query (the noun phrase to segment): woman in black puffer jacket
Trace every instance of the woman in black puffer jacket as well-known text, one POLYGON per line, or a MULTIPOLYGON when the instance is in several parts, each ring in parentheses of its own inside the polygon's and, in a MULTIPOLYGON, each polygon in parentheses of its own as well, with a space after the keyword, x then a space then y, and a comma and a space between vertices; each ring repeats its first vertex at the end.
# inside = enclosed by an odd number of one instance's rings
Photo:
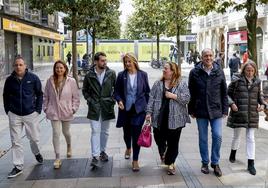
POLYGON ((254 175, 256 174, 256 170, 254 166, 255 152, 255 141, 254 134, 255 128, 258 128, 259 117, 258 113, 264 109, 265 103, 262 98, 260 89, 261 81, 256 75, 257 68, 255 63, 252 60, 244 64, 241 70, 241 74, 234 75, 233 80, 228 87, 228 97, 229 103, 231 110, 230 114, 228 118, 227 126, 233 128, 234 132, 232 142, 231 153, 229 158, 230 162, 235 163, 235 158, 236 152, 239 147, 240 140, 243 127, 246 128, 246 141, 248 164, 248 170, 250 174, 254 175))

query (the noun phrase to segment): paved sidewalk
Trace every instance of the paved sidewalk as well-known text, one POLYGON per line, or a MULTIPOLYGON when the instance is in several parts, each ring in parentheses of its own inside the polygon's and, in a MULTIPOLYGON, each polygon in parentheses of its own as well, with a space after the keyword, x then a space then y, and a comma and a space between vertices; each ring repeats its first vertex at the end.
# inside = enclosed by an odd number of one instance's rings
MULTIPOLYGON (((7 175, 12 168, 10 152, 0 159, 0 188, 16 187, 21 188, 77 188, 90 187, 94 188, 101 187, 173 187, 183 188, 206 187, 216 188, 214 187, 264 188, 267 180, 268 158, 268 131, 264 129, 260 129, 256 131, 256 162, 257 176, 252 176, 246 171, 247 163, 245 147, 245 135, 241 141, 241 146, 237 154, 237 163, 231 164, 228 160, 230 149, 232 134, 232 129, 223 126, 223 139, 220 165, 224 175, 220 178, 215 177, 210 167, 210 174, 206 175, 200 172, 201 163, 198 146, 198 137, 195 119, 183 129, 180 144, 180 153, 176 161, 177 174, 174 176, 168 176, 164 168, 160 164, 157 148, 154 142, 152 147, 147 149, 141 148, 140 161, 141 171, 134 173, 131 169, 131 160, 125 160, 124 157, 125 146, 123 140, 122 129, 115 128, 115 119, 110 124, 110 134, 107 152, 113 159, 112 177, 77 178, 67 179, 55 179, 30 181, 25 180, 37 164, 34 157, 31 153, 27 139, 23 139, 25 156, 25 168, 23 174, 13 179, 7 179, 7 175)), ((89 123, 84 120, 79 123, 71 125, 73 155, 72 159, 87 158, 90 156, 90 146, 89 142, 90 134, 90 128, 89 123)), ((54 155, 52 143, 52 132, 50 122, 45 119, 40 123, 41 129, 41 151, 45 159, 54 159, 54 155)), ((0 150, 8 148, 10 143, 8 124, 7 117, 1 108, 0 115, 0 150)), ((153 82, 161 77, 161 70, 150 68, 148 64, 142 64, 141 68, 148 72, 151 87, 153 82)), ((87 110, 87 105, 81 94, 81 105, 75 118, 82 118, 86 116, 87 110)), ((51 73, 53 69, 38 72, 44 85, 46 80, 51 73)), ((61 135, 61 152, 62 158, 66 158, 66 147, 64 137, 61 135)), ((192 66, 183 65, 182 75, 186 78, 192 66)), ((117 71, 122 70, 122 64, 114 64, 109 66, 117 71)), ((268 127, 268 123, 264 121, 260 123, 268 127)), ((1 89, 4 81, 0 81, 0 87, 1 89)), ((39 119, 43 119, 44 115, 43 113, 39 119)), ((2 104, 2 99, 0 99, 0 104, 2 104)))

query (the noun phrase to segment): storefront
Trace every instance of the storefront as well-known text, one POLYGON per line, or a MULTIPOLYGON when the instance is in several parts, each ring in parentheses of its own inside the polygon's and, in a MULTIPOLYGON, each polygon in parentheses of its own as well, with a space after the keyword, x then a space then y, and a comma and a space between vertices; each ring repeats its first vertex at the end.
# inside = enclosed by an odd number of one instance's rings
POLYGON ((227 45, 228 50, 227 57, 230 58, 233 54, 238 52, 241 58, 242 56, 246 51, 247 49, 247 41, 248 35, 246 30, 242 30, 240 31, 228 32, 227 35, 227 41, 228 47, 227 45))
POLYGON ((3 53, 4 65, 4 69, 5 71, 0 74, 10 74, 12 70, 12 66, 15 56, 19 54, 23 56, 27 65, 30 70, 35 70, 45 65, 53 63, 55 60, 60 59, 60 44, 61 38, 60 34, 40 28, 29 25, 12 20, 4 18, 2 19, 3 27, 0 33, 0 45, 1 43, 0 62, 1 60, 1 53, 3 53))

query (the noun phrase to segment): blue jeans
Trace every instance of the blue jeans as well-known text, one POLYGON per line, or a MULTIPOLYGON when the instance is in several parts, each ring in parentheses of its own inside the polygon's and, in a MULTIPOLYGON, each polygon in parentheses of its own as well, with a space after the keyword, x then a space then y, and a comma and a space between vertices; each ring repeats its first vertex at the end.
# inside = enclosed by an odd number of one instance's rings
POLYGON ((197 118, 196 121, 197 121, 199 136, 199 146, 200 154, 202 159, 202 163, 205 164, 209 164, 209 160, 208 143, 208 123, 210 123, 211 127, 212 139, 211 158, 211 163, 215 165, 219 164, 220 155, 220 151, 222 139, 222 118, 213 119, 209 119, 197 118))

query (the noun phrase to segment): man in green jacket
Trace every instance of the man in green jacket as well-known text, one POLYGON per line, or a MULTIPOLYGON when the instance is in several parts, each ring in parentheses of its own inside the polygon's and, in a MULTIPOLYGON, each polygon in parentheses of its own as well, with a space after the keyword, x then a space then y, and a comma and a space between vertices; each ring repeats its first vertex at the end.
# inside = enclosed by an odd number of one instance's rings
POLYGON ((92 157, 91 166, 99 166, 98 163, 99 160, 104 161, 108 161, 108 156, 105 152, 109 133, 109 120, 114 119, 115 117, 114 109, 115 101, 113 97, 116 78, 115 72, 107 67, 107 63, 106 54, 102 52, 97 52, 94 57, 94 65, 90 69, 84 80, 82 92, 84 97, 87 101, 88 107, 88 113, 87 117, 90 121, 92 131, 91 132, 91 145, 92 157))

